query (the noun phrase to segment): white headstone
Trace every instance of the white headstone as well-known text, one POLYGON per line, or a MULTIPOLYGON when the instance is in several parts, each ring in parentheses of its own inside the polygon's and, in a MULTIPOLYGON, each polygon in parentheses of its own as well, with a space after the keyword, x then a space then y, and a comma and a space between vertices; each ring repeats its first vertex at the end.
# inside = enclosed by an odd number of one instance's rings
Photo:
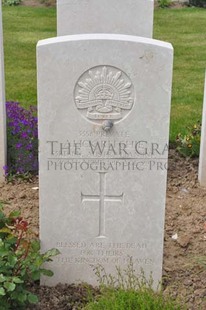
POLYGON ((153 33, 153 10, 154 4, 153 0, 99 0, 101 1, 93 0, 57 0, 57 36, 90 33, 106 33, 125 34, 134 35, 151 38, 153 33))
POLYGON ((205 82, 204 95, 203 108, 202 119, 201 138, 200 148, 199 165, 199 172, 198 176, 201 187, 202 186, 206 187, 206 74, 205 76, 205 82))
POLYGON ((38 103, 40 155, 40 235, 42 250, 56 247, 62 252, 49 266, 56 275, 41 281, 49 286, 62 282, 84 281, 93 284, 97 281, 91 266, 103 265, 108 273, 113 273, 116 266, 126 267, 131 256, 137 272, 142 267, 147 277, 152 271, 155 285, 161 279, 162 269, 163 243, 167 164, 167 148, 169 128, 173 51, 172 47, 169 43, 137 37, 122 35, 91 34, 61 37, 40 41, 37 48, 38 70, 38 103))
POLYGON ((5 103, 5 91, 4 70, 4 63, 3 42, 3 38, 2 17, 2 4, 0 0, 0 181, 4 180, 4 172, 3 167, 5 166, 6 162, 6 122, 5 103))

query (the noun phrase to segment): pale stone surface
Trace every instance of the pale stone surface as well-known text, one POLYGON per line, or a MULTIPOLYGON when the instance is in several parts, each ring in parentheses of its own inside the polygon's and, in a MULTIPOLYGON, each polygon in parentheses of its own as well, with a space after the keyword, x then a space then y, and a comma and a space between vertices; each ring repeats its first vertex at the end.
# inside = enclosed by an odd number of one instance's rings
POLYGON ((153 9, 154 5, 153 0, 99 0, 101 1, 93 0, 57 0, 57 36, 89 33, 106 33, 125 34, 134 35, 151 38, 153 33, 153 9))
POLYGON ((49 266, 56 274, 51 278, 42 279, 42 283, 53 285, 59 282, 85 281, 92 284, 97 282, 91 266, 103 265, 108 273, 114 273, 115 266, 126 267, 131 256, 137 272, 142 267, 147 277, 152 271, 155 285, 161 280, 162 267, 164 220, 166 184, 167 146, 168 141, 172 72, 173 50, 171 45, 164 42, 132 36, 98 34, 94 35, 78 35, 61 37, 40 41, 37 48, 38 72, 38 105, 40 149, 40 237, 43 251, 55 247, 62 252, 49 266), (107 130, 113 123, 113 127, 107 131, 103 130, 102 124, 107 130))
POLYGON ((206 73, 205 75, 205 80, 204 95, 203 108, 202 119, 201 138, 200 150, 199 165, 199 171, 198 176, 201 187, 202 186, 206 187, 206 73))
POLYGON ((5 104, 5 91, 4 70, 4 64, 3 43, 3 39, 2 18, 2 5, 0 2, 0 181, 4 180, 4 173, 3 166, 5 166, 6 160, 6 123, 5 104))

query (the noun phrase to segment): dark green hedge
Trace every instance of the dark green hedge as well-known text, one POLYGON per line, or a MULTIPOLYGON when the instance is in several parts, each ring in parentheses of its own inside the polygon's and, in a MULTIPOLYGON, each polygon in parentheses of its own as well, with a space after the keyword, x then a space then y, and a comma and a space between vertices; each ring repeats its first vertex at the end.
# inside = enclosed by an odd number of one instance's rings
POLYGON ((206 0, 189 0, 189 4, 192 6, 202 7, 206 8, 206 0))

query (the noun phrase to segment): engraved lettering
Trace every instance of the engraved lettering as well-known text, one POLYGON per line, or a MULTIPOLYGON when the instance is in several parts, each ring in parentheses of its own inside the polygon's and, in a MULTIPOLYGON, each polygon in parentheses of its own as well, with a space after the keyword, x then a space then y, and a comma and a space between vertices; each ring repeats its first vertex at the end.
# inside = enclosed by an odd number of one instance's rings
POLYGON ((120 155, 125 154, 123 155, 128 155, 128 152, 125 150, 127 146, 125 143, 119 143, 119 153, 120 155))
POLYGON ((156 143, 152 143, 152 155, 154 155, 156 153, 160 155, 161 154, 159 150, 159 145, 156 143))
POLYGON ((89 141, 89 145, 93 155, 95 155, 96 152, 100 154, 101 155, 102 155, 105 147, 105 143, 104 142, 101 149, 101 147, 99 142, 98 142, 94 144, 91 143, 91 141, 89 141))
POLYGON ((60 155, 64 155, 62 154, 66 155, 70 155, 71 148, 70 147, 70 143, 67 143, 63 144, 65 143, 60 143, 60 155), (63 153, 63 150, 67 151, 63 153))
POLYGON ((45 143, 51 143, 51 155, 54 155, 54 143, 58 143, 58 141, 48 141, 45 143))
POLYGON ((145 141, 138 141, 135 145, 135 149, 137 154, 142 155, 146 155, 147 153, 147 148, 145 147, 145 143, 147 146, 147 142, 145 141))

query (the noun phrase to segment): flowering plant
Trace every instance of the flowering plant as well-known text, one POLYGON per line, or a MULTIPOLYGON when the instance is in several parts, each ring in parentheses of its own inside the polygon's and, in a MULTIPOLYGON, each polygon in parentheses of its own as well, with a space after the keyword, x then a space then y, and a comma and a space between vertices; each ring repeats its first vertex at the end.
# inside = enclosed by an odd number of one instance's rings
POLYGON ((36 107, 30 107, 29 111, 20 106, 20 104, 16 102, 6 102, 7 124, 7 149, 8 163, 6 167, 4 167, 6 177, 7 176, 13 174, 19 175, 24 174, 28 172, 37 173, 38 169, 38 132, 36 112, 36 107))
POLYGON ((199 155, 200 145, 201 129, 201 125, 199 121, 198 123, 192 126, 193 127, 188 127, 188 131, 186 135, 182 135, 181 133, 178 134, 176 138, 177 145, 177 149, 179 152, 181 154, 186 157, 186 156, 191 157, 198 157, 199 155))
POLYGON ((38 302, 38 298, 28 290, 29 283, 34 281, 39 280, 41 274, 49 276, 53 275, 52 271, 42 268, 42 264, 51 260, 50 258, 60 253, 57 249, 52 249, 44 253, 40 253, 39 241, 32 238, 32 234, 29 230, 29 223, 21 218, 19 212, 11 212, 8 217, 4 214, 2 205, 0 205, 0 296, 1 304, 0 308, 5 310, 10 309, 19 309, 23 306, 29 303, 34 303, 38 302))

